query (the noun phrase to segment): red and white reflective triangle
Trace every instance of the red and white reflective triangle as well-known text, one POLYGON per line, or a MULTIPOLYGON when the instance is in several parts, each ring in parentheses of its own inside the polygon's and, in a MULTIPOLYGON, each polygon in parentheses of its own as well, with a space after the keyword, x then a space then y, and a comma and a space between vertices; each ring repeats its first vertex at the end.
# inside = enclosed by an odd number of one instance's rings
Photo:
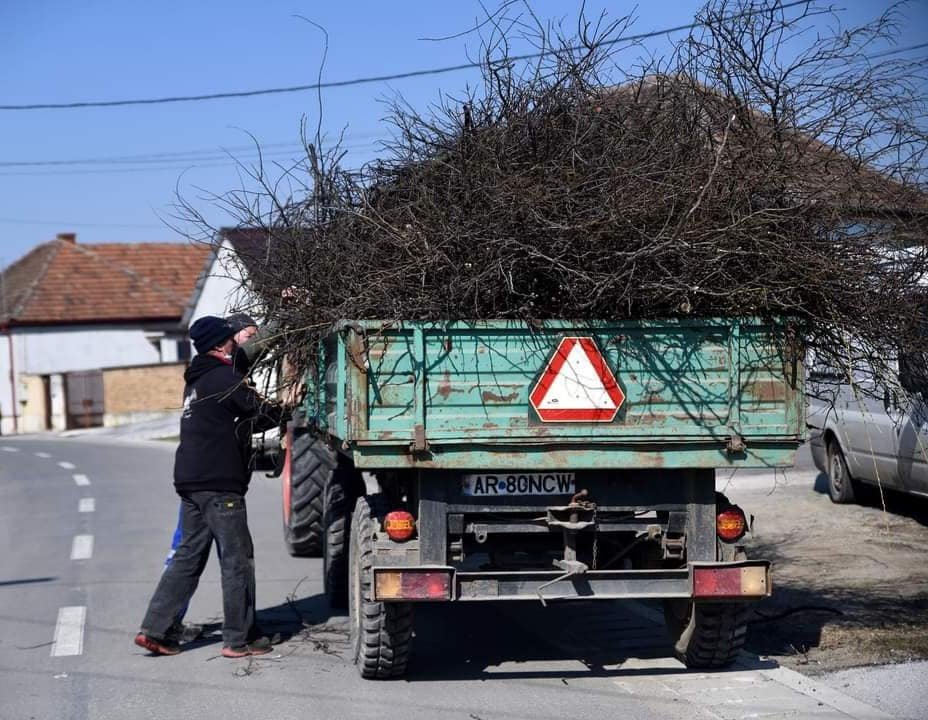
POLYGON ((625 399, 625 395, 593 338, 589 337, 564 337, 560 342, 529 398, 540 419, 545 422, 612 422, 625 399))

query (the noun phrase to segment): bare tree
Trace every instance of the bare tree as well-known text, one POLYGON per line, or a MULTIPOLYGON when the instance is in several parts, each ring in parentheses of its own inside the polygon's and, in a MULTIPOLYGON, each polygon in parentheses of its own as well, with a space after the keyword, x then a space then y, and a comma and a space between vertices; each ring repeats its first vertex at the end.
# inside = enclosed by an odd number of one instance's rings
MULTIPOLYGON (((327 145, 317 129, 301 160, 279 168, 276 181, 262 164, 249 168, 240 190, 213 198, 243 226, 261 228, 268 240, 266 252, 248 265, 262 302, 284 327, 278 354, 289 353, 302 367, 313 361, 318 338, 338 319, 629 318, 656 318, 686 315, 784 317, 795 325, 796 353, 807 347, 846 374, 864 357, 877 376, 888 378, 896 349, 924 354, 928 341, 924 328, 922 283, 926 276, 925 64, 880 53, 898 37, 898 7, 860 28, 844 28, 829 8, 813 2, 785 5, 777 0, 720 0, 700 11, 698 26, 666 55, 623 68, 615 60, 629 45, 630 19, 580 18, 576 28, 541 23, 526 6, 508 2, 480 24, 482 83, 421 112, 397 100, 387 114, 394 134, 380 158, 354 172, 344 168, 340 138, 327 145), (513 58, 514 41, 533 43, 535 56, 513 58), (282 292, 299 287, 297 303, 281 303, 282 292), (828 35, 819 30, 827 16, 835 29, 828 35)), ((181 215, 205 226, 193 203, 181 201, 181 215)))

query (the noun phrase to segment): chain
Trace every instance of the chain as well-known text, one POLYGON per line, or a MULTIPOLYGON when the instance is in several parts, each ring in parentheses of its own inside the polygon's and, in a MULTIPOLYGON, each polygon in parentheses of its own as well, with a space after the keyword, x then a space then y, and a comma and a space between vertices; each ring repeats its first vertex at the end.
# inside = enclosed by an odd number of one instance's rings
POLYGON ((593 550, 592 569, 596 571, 598 560, 598 538, 597 515, 596 507, 594 506, 592 519, 593 521, 593 550))

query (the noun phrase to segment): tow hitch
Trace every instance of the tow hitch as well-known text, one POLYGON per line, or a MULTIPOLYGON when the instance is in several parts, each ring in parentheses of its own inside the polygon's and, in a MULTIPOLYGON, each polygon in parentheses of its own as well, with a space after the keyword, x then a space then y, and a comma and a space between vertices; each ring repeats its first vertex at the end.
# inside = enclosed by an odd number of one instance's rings
POLYGON ((554 560, 554 564, 565 572, 563 574, 538 587, 536 592, 543 606, 547 606, 543 593, 545 589, 561 581, 586 573, 589 569, 588 565, 577 560, 577 533, 592 526, 594 534, 594 568, 596 561, 596 504, 587 499, 589 492, 585 488, 571 498, 570 504, 563 506, 547 507, 546 521, 549 527, 561 527, 564 542, 563 559, 554 560))

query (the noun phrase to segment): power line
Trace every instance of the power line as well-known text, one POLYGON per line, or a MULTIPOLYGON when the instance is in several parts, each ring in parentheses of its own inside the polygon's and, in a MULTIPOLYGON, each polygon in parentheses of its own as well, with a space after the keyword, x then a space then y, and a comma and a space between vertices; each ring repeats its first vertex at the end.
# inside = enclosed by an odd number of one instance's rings
MULTIPOLYGON (((133 155, 111 156, 56 160, 0 161, 0 168, 11 167, 32 167, 53 166, 138 163, 159 162, 175 162, 185 159, 195 159, 201 156, 214 156, 222 152, 244 152, 257 150, 255 145, 242 145, 223 148, 218 148, 133 155)), ((274 143, 261 146, 262 151, 271 148, 287 148, 296 149, 303 146, 296 143, 274 143)))
POLYGON ((905 47, 895 48, 880 52, 868 55, 867 59, 875 59, 886 56, 897 54, 904 52, 920 49, 928 47, 928 42, 924 42, 922 43, 905 47))
POLYGON ((121 223, 88 223, 52 220, 32 220, 0 217, 0 223, 7 224, 32 225, 54 225, 60 227, 106 228, 147 229, 166 229, 165 225, 121 223))
MULTIPOLYGON (((127 164, 177 162, 189 159, 222 159, 228 157, 227 153, 242 152, 265 156, 287 152, 281 148, 292 150, 303 150, 303 144, 294 142, 281 142, 261 145, 256 144, 154 153, 55 160, 0 161, 0 168, 15 167, 31 167, 112 164, 127 164)), ((350 149, 370 146, 385 138, 382 133, 357 133, 350 137, 354 139, 370 138, 362 143, 344 143, 341 147, 350 149)))
MULTIPOLYGON (((190 157, 173 157, 159 160, 143 161, 128 163, 115 163, 115 168, 109 163, 92 163, 93 167, 59 170, 54 170, 48 167, 31 170, 5 172, 0 166, 0 177, 39 177, 96 174, 110 174, 201 169, 231 166, 241 164, 253 164, 259 160, 258 154, 246 156, 230 156, 223 154, 210 156, 190 157)), ((293 158, 295 164, 304 162, 305 158, 296 159, 293 155, 294 151, 280 150, 271 152, 262 152, 260 156, 261 161, 275 161, 293 158)), ((340 147, 345 150, 355 150, 375 147, 376 141, 351 145, 345 144, 340 147)), ((57 164, 53 160, 41 164, 57 164)), ((65 165, 70 165, 68 161, 63 161, 65 165)))
MULTIPOLYGON (((192 161, 184 164, 168 165, 158 165, 135 167, 86 168, 71 170, 28 171, 0 172, 0 178, 13 177, 51 177, 81 175, 139 173, 167 171, 177 171, 211 169, 249 164, 248 160, 237 158, 227 158, 222 161, 216 162, 192 161)), ((305 162, 305 158, 293 161, 294 168, 305 162)), ((274 165, 285 163, 283 159, 279 161, 275 160, 274 165)), ((263 158, 268 159, 267 154, 263 158)))
MULTIPOLYGON (((221 153, 215 153, 210 155, 192 156, 186 157, 182 156, 169 158, 132 161, 77 163, 52 161, 36 163, 18 163, 5 167, 0 164, 0 177, 23 175, 59 175, 110 172, 155 170, 191 167, 199 167, 203 163, 213 166, 231 164, 244 161, 257 161, 259 156, 231 156, 221 153), (35 168, 35 164, 39 166, 33 170, 19 171, 17 166, 24 166, 28 168, 35 168), (75 168, 60 170, 53 169, 60 166, 75 168), (6 172, 7 167, 14 171, 6 172), (91 167, 80 167, 80 165, 88 165, 91 167)), ((260 157, 264 160, 286 157, 293 157, 295 150, 280 150, 261 153, 260 157)))
POLYGON ((236 160, 227 160, 223 162, 209 162, 201 163, 193 162, 175 165, 163 165, 140 167, 98 168, 70 170, 4 172, 0 174, 0 178, 11 177, 50 177, 82 175, 140 173, 146 173, 168 171, 198 170, 232 166, 236 164, 236 160))
MULTIPOLYGON (((18 105, 0 105, 1 111, 55 110, 103 107, 118 107, 204 101, 290 93, 352 86, 440 74, 478 68, 482 66, 481 61, 455 65, 390 74, 308 84, 262 89, 152 98, 73 102, 67 103, 41 103, 18 105)), ((704 22, 694 22, 688 24, 604 41, 600 45, 605 46, 642 40, 704 26, 704 22)), ((508 62, 516 62, 544 57, 558 52, 587 50, 586 46, 572 46, 567 48, 530 53, 504 58, 508 62)), ((780 11, 801 5, 807 5, 812 0, 795 0, 775 8, 780 11)), ((724 19, 731 20, 754 16, 762 11, 751 10, 728 16, 724 19)))
POLYGON ((221 161, 193 161, 182 164, 127 167, 90 168, 71 170, 0 172, 0 177, 40 177, 59 176, 133 173, 148 172, 196 170, 233 166, 245 162, 240 159, 228 158, 221 161))

